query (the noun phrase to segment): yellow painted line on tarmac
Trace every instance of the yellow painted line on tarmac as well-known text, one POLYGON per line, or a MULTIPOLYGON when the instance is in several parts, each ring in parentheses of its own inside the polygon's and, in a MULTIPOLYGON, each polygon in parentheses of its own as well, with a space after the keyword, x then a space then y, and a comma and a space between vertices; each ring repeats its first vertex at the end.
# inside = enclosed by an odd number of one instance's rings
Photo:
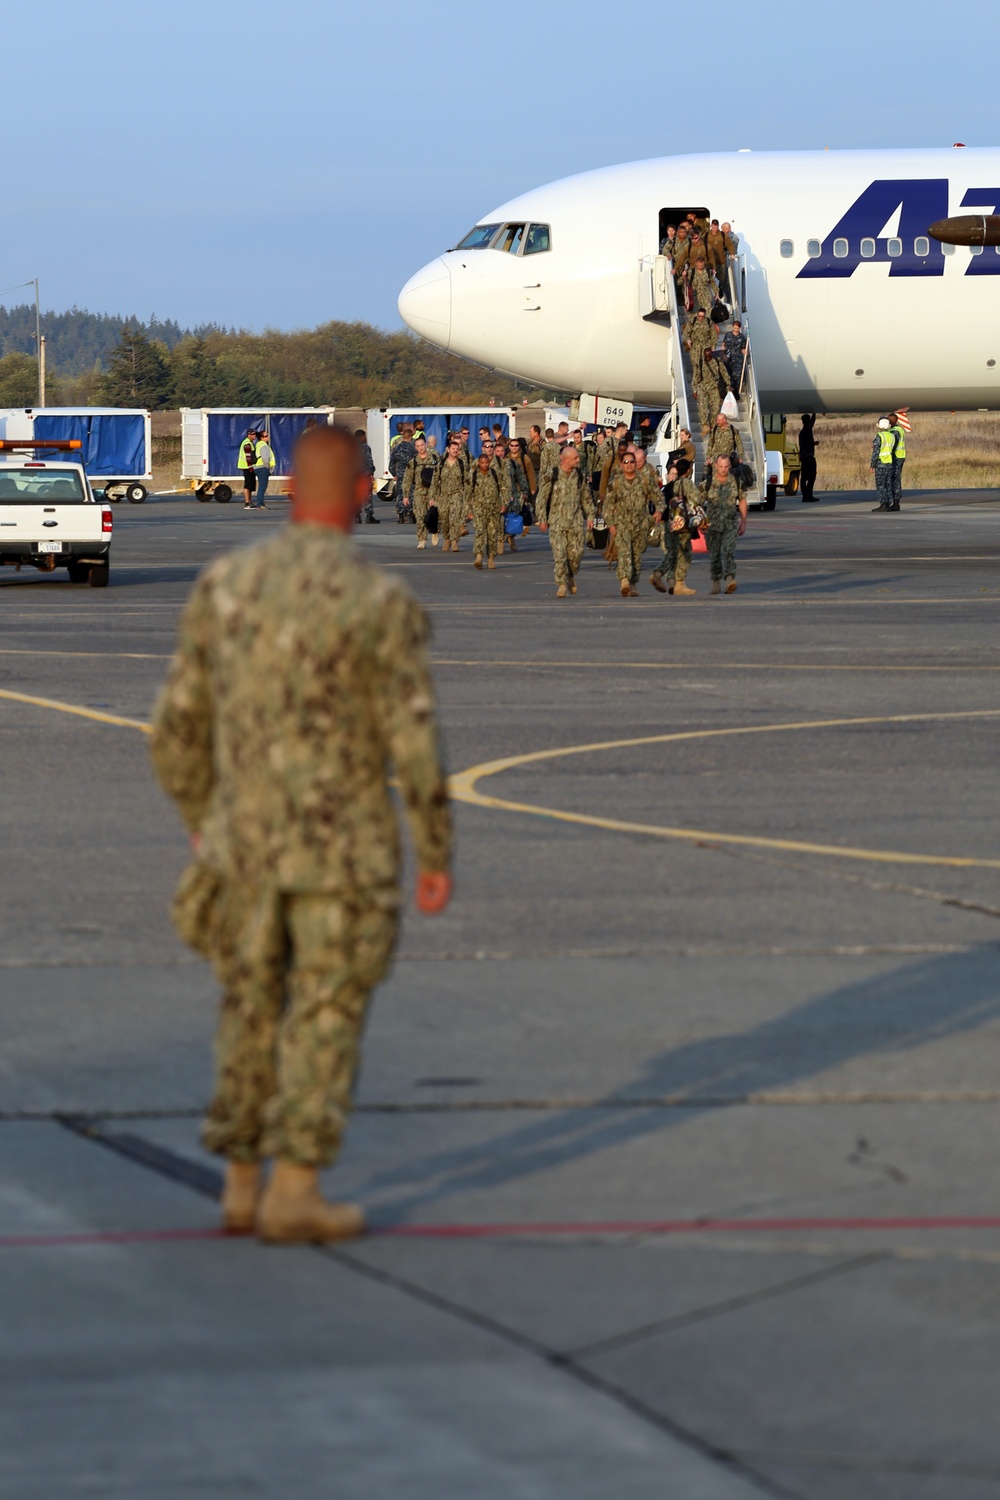
POLYGON ((890 864, 1000 869, 1000 861, 953 856, 870 849, 669 826, 635 823, 543 807, 485 795, 476 789, 478 781, 524 766, 565 757, 652 745, 762 734, 876 725, 1000 718, 1000 709, 848 718, 681 732, 549 749, 484 762, 450 778, 450 791, 455 802, 618 832, 697 843, 713 843, 890 864))
POLYGON ((146 722, 115 715, 102 711, 51 699, 29 695, 9 690, 0 689, 0 699, 6 700, 57 711, 118 727, 126 727, 136 729, 147 734, 151 732, 151 726, 146 722))
POLYGON ((46 656, 76 658, 101 658, 147 660, 170 660, 170 653, 163 653, 112 652, 100 651, 65 651, 48 649, 24 648, 0 648, 0 656, 46 656))

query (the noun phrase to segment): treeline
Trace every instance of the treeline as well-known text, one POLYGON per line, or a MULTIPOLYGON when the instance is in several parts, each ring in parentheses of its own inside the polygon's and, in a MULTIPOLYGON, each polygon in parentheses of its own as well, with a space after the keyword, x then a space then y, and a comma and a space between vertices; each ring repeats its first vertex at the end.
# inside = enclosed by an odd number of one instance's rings
MULTIPOLYGON (((46 311, 41 316, 41 332, 45 336, 47 361, 63 377, 82 376, 93 370, 95 366, 106 367, 124 329, 139 330, 171 349, 192 333, 204 333, 207 329, 185 330, 173 320, 162 321, 153 316, 147 323, 136 317, 92 313, 74 307, 66 312, 57 313, 46 311)), ((35 312, 33 304, 10 307, 0 306, 0 357, 12 352, 35 356, 35 312)))
MULTIPOLYGON (((140 325, 120 319, 116 339, 104 355, 83 371, 62 367, 47 334, 51 315, 46 315, 47 404, 143 406, 164 410, 184 406, 285 406, 470 405, 482 403, 518 404, 524 399, 547 399, 555 394, 524 386, 437 349, 404 332, 387 333, 364 323, 330 322, 312 330, 285 333, 269 330, 262 334, 212 328, 183 333, 175 324, 140 325)), ((0 356, 0 406, 31 405, 37 398, 37 370, 32 342, 30 354, 19 347, 0 356)))

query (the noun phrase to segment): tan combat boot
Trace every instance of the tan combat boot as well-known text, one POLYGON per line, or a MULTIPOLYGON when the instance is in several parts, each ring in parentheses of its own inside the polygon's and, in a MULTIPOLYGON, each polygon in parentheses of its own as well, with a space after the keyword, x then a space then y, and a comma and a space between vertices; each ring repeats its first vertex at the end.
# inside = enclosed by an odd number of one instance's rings
POLYGON ((357 1237, 365 1231, 365 1215, 358 1205, 326 1202, 320 1193, 317 1169, 279 1158, 274 1164, 270 1179, 257 1211, 256 1226, 259 1237, 268 1243, 321 1243, 357 1237))
POLYGON ((556 598, 565 598, 567 595, 567 588, 565 584, 560 584, 556 591, 556 598))
POLYGON ((431 533, 431 542, 432 548, 436 548, 438 546, 440 538, 438 533, 431 533))
POLYGON ((496 566, 496 558, 492 556, 487 559, 487 570, 494 570, 496 566))
POLYGON ((638 597, 638 590, 635 585, 630 583, 628 587, 628 593, 629 597, 638 597))
POLYGON ((571 578, 569 585, 569 593, 572 595, 576 595, 577 591, 577 584, 575 578, 571 578))
POLYGON ((422 540, 417 542, 417 546, 418 550, 425 550, 426 546, 426 542, 422 540))
POLYGON ((630 591, 630 586, 627 580, 623 580, 620 585, 620 593, 623 598, 629 597, 630 591))
POLYGON ((735 577, 729 575, 726 580, 725 594, 731 594, 737 592, 737 583, 735 577))
POLYGON ((482 570, 483 563, 482 554, 476 554, 474 560, 474 567, 479 570, 482 570))
POLYGON ((720 594, 721 590, 721 581, 713 578, 711 586, 710 593, 714 595, 720 594))
POLYGON ((221 1202, 224 1229, 229 1233, 250 1233, 254 1229, 262 1176, 260 1163, 229 1160, 226 1164, 223 1192, 221 1202))
POLYGON ((659 573, 655 572, 650 575, 650 582, 652 587, 659 592, 667 592, 667 586, 662 582, 662 577, 659 573))
POLYGON ((686 596, 695 596, 696 590, 688 587, 682 582, 675 582, 672 591, 675 595, 686 596))

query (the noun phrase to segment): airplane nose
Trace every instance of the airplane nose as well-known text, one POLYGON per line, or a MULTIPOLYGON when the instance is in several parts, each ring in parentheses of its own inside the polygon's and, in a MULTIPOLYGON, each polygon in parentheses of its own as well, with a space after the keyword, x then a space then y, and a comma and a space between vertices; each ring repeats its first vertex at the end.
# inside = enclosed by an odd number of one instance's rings
POLYGON ((420 270, 405 285, 398 296, 398 310, 405 323, 417 334, 444 348, 448 347, 451 330, 451 285, 449 268, 440 256, 420 270))

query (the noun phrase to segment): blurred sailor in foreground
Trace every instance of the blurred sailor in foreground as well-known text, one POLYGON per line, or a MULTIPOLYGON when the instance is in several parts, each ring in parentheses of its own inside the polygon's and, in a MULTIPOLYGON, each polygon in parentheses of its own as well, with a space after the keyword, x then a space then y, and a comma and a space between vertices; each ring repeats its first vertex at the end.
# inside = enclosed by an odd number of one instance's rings
POLYGON ((204 1144, 227 1158, 223 1211, 225 1226, 273 1241, 328 1241, 363 1232, 364 1214, 355 1205, 326 1203, 316 1173, 336 1158, 346 1124, 369 993, 388 968, 398 925, 400 857, 398 828, 387 781, 392 762, 411 831, 418 869, 416 905, 425 913, 441 912, 450 898, 451 825, 426 652, 429 630, 425 612, 404 586, 360 557, 348 536, 368 492, 358 444, 347 430, 323 425, 302 435, 295 453, 291 524, 272 539, 223 557, 203 572, 184 610, 177 649, 153 716, 152 756, 161 784, 177 804, 197 851, 174 900, 174 918, 183 937, 212 961, 222 988, 215 1094, 203 1127, 204 1144), (261 1178, 264 1158, 274 1159, 266 1188, 261 1178))

